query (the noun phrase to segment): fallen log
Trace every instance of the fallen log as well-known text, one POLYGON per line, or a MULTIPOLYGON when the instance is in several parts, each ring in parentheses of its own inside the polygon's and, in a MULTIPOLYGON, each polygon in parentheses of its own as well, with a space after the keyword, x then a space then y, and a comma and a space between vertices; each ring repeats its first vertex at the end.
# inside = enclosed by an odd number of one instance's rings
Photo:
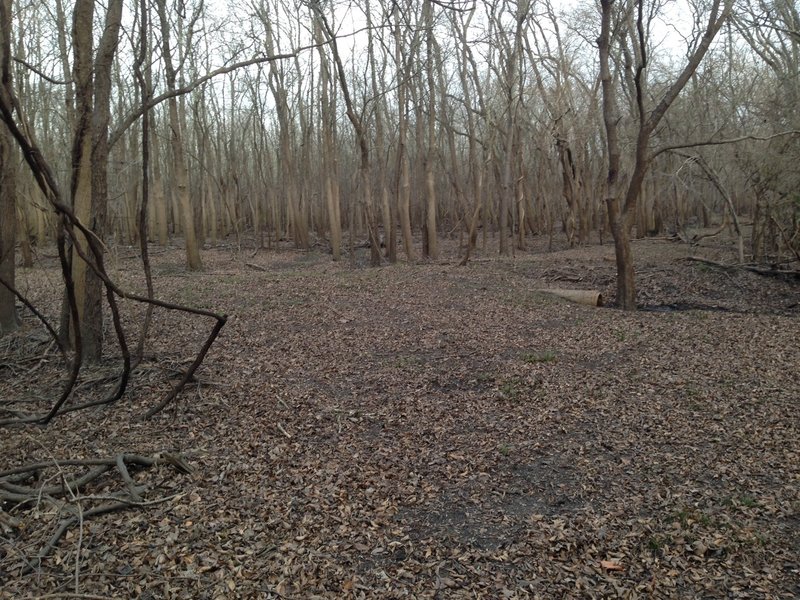
POLYGON ((592 306, 603 306, 603 298, 601 292, 594 290, 585 290, 563 289, 554 288, 552 289, 538 289, 537 292, 543 293, 559 297, 576 303, 592 306))

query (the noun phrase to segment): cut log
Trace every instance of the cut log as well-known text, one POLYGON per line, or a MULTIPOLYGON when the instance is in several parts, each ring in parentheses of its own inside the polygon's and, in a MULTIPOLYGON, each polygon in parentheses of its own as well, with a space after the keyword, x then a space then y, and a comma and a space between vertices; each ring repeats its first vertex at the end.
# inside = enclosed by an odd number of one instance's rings
POLYGON ((554 289, 538 289, 537 292, 553 295, 576 303, 594 306, 603 306, 603 299, 602 295, 599 291, 593 290, 554 289))

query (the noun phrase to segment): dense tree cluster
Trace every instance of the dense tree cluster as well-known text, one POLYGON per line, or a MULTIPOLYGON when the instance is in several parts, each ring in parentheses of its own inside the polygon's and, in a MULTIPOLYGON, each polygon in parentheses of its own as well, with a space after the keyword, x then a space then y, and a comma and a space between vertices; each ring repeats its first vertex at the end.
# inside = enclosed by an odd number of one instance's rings
MULTIPOLYGON (((104 243, 140 244, 145 227, 147 241, 166 245, 173 235, 185 241, 189 269, 202 267, 201 246, 248 230, 263 247, 288 239, 302 249, 318 243, 329 247, 335 260, 365 236, 372 250, 372 263, 437 256, 439 235, 461 235, 466 260, 476 244, 496 244, 501 255, 525 246, 528 235, 550 235, 562 228, 571 245, 615 237, 620 277, 620 305, 635 307, 628 239, 665 232, 684 235, 691 226, 731 225, 740 239, 739 262, 798 260, 800 199, 798 195, 800 18, 793 0, 656 1, 613 0, 563 7, 549 0, 391 1, 252 0, 227 6, 206 0, 56 0, 46 3, 3 0, 0 57, 3 74, 0 188, 0 278, 13 286, 15 245, 30 266, 34 249, 60 237, 75 293, 77 318, 97 328, 102 282, 78 255, 91 253, 87 229, 104 243)), ((0 288, 0 329, 14 328, 13 294, 0 288)), ((86 330, 83 350, 96 355, 97 336, 86 330)))

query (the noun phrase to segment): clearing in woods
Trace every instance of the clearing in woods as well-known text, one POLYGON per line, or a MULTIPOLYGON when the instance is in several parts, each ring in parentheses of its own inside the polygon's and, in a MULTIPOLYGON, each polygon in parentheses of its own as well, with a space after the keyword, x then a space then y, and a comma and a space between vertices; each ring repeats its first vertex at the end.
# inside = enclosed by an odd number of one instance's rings
MULTIPOLYGON (((130 473, 143 487, 143 506, 90 518, 70 530, 40 565, 34 559, 66 514, 91 501, 42 502, 24 509, 4 506, 17 525, 0 524, 0 598, 62 593, 125 598, 800 598, 800 465, 798 401, 800 394, 800 287, 794 282, 687 261, 688 247, 661 239, 635 242, 640 302, 653 310, 630 313, 574 304, 533 292, 541 287, 593 288, 613 297, 614 265, 611 246, 517 253, 515 259, 480 258, 461 268, 453 245, 449 261, 368 269, 333 263, 324 252, 238 252, 232 247, 205 251, 203 273, 186 273, 179 248, 152 251, 157 297, 226 312, 231 317, 200 371, 175 405, 148 421, 135 420, 165 394, 214 324, 157 309, 144 363, 136 370, 129 393, 116 406, 62 414, 48 427, 5 427, 0 438, 0 470, 40 460, 174 452, 194 469, 185 475, 166 464, 130 473)), ((39 361, 46 346, 35 322, 26 315, 23 331, 0 342, 0 417, 45 410, 61 389, 56 357, 39 361), (20 362, 34 348, 36 360, 20 362)), ((45 259, 47 269, 21 270, 19 286, 52 314, 57 314, 59 282, 54 259, 45 259)), ((112 386, 118 363, 85 369, 73 402, 89 400, 112 386)), ((135 252, 119 248, 108 270, 128 289, 143 289, 135 252)), ((121 483, 110 475, 81 491, 84 496, 112 494, 121 483)), ((139 319, 141 307, 125 304, 129 324, 139 319)), ((40 484, 58 482, 58 473, 47 471, 40 484)))

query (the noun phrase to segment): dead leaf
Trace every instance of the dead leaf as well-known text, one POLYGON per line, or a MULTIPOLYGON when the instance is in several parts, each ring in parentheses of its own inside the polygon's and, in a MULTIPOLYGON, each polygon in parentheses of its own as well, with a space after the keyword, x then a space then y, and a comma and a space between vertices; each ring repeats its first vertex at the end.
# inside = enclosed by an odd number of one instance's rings
MULTIPOLYGON (((0 537, 0 597, 44 596, 74 586, 77 548, 81 543, 80 587, 108 597, 155 598, 424 598, 438 592, 441 597, 500 598, 539 593, 544 597, 721 597, 754 589, 765 597, 788 597, 796 580, 793 529, 800 461, 797 444, 797 311, 785 309, 797 296, 796 285, 685 267, 670 244, 648 239, 637 248, 644 268, 636 274, 642 303, 679 307, 681 302, 730 306, 730 313, 700 309, 625 314, 531 300, 529 293, 550 270, 580 269, 585 281, 613 296, 613 265, 603 265, 596 245, 551 253, 519 251, 514 262, 473 260, 468 269, 444 269, 437 263, 409 263, 378 270, 354 269, 319 253, 258 250, 257 260, 268 270, 239 272, 235 251, 205 249, 206 272, 163 277, 164 268, 181 270, 179 249, 161 249, 154 259, 160 296, 170 300, 191 292, 199 301, 236 314, 174 411, 150 422, 131 421, 161 397, 202 333, 167 310, 153 313, 159 321, 124 402, 105 410, 65 415, 54 429, 0 429, 0 471, 29 459, 90 457, 99 454, 172 448, 197 468, 190 478, 166 468, 130 470, 135 483, 149 487, 145 500, 170 499, 120 513, 87 519, 42 562, 35 578, 17 575, 78 506, 68 500, 2 508, 26 525, 0 537)), ((7 336, 0 339, 0 404, 2 408, 48 410, 41 387, 57 388, 63 374, 40 356, 16 369, 7 336)), ((78 493, 83 514, 125 489, 114 470, 78 493)), ((57 269, 44 263, 21 274, 24 289, 42 297, 57 269)), ((82 376, 75 404, 105 396, 90 367, 82 376)), ((39 486, 59 483, 55 468, 25 482, 7 478, 4 484, 39 486)), ((96 372, 114 378, 118 367, 113 360, 96 372)), ((443 240, 442 253, 456 253, 458 240, 443 240)), ((58 315, 60 295, 53 293, 49 314, 58 315)))
POLYGON ((600 563, 603 568, 609 571, 623 571, 624 569, 622 565, 614 561, 608 560, 601 560, 600 563))

